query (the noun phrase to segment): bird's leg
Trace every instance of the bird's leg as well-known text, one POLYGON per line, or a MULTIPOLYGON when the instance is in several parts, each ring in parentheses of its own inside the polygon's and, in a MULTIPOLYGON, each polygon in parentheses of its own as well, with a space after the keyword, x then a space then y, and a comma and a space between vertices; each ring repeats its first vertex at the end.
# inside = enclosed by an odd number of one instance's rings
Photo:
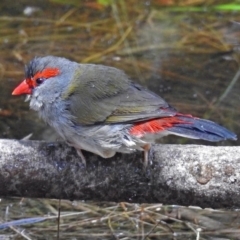
POLYGON ((149 149, 150 151, 151 145, 149 144, 147 144, 142 147, 144 151, 144 156, 143 163, 145 169, 148 165, 149 149))
POLYGON ((86 167, 86 160, 81 150, 82 149, 76 149, 77 153, 81 159, 83 165, 86 167))
POLYGON ((81 158, 81 161, 84 166, 85 168, 86 166, 86 160, 81 150, 81 148, 78 148, 81 146, 77 146, 69 141, 66 141, 66 142, 69 146, 74 147, 77 152, 78 156, 81 158))

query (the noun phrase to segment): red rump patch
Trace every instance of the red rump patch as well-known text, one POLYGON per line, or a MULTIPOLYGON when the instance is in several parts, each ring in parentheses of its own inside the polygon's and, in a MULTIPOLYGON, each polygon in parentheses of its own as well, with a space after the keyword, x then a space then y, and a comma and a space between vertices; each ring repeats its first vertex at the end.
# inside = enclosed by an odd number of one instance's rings
POLYGON ((140 137, 144 135, 149 133, 151 134, 158 133, 167 129, 175 125, 176 124, 190 124, 192 123, 188 122, 182 120, 177 117, 164 117, 166 118, 155 119, 137 123, 130 129, 129 133, 133 135, 136 135, 140 137))

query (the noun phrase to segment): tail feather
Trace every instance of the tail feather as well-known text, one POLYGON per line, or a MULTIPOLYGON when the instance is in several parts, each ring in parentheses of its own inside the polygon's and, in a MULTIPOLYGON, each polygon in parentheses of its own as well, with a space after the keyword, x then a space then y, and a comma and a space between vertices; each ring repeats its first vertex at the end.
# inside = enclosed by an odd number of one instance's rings
POLYGON ((184 123, 175 124, 169 128, 167 129, 170 134, 172 134, 195 139, 201 139, 209 141, 215 142, 228 139, 231 140, 237 140, 237 136, 233 133, 225 128, 211 121, 203 119, 190 117, 188 116, 181 115, 177 117, 179 120, 183 122, 184 123))

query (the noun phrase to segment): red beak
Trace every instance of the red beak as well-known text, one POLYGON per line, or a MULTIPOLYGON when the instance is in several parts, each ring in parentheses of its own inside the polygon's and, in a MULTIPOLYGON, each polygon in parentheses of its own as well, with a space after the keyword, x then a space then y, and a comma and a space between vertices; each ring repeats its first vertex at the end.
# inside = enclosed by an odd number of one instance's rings
POLYGON ((25 79, 24 81, 19 84, 14 90, 12 93, 12 95, 19 95, 26 94, 30 94, 32 93, 32 89, 29 87, 29 83, 28 85, 25 79))

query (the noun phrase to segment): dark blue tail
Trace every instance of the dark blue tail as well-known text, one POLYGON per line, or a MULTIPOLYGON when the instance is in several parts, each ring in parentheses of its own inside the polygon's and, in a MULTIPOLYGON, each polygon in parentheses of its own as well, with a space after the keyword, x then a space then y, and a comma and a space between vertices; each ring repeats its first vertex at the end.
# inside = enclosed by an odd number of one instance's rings
POLYGON ((185 116, 181 116, 181 115, 177 117, 177 118, 182 121, 187 122, 185 123, 177 124, 167 130, 173 134, 189 138, 197 139, 201 139, 214 142, 230 139, 231 140, 237 140, 237 135, 231 132, 225 128, 213 122, 208 120, 191 117, 185 116))

